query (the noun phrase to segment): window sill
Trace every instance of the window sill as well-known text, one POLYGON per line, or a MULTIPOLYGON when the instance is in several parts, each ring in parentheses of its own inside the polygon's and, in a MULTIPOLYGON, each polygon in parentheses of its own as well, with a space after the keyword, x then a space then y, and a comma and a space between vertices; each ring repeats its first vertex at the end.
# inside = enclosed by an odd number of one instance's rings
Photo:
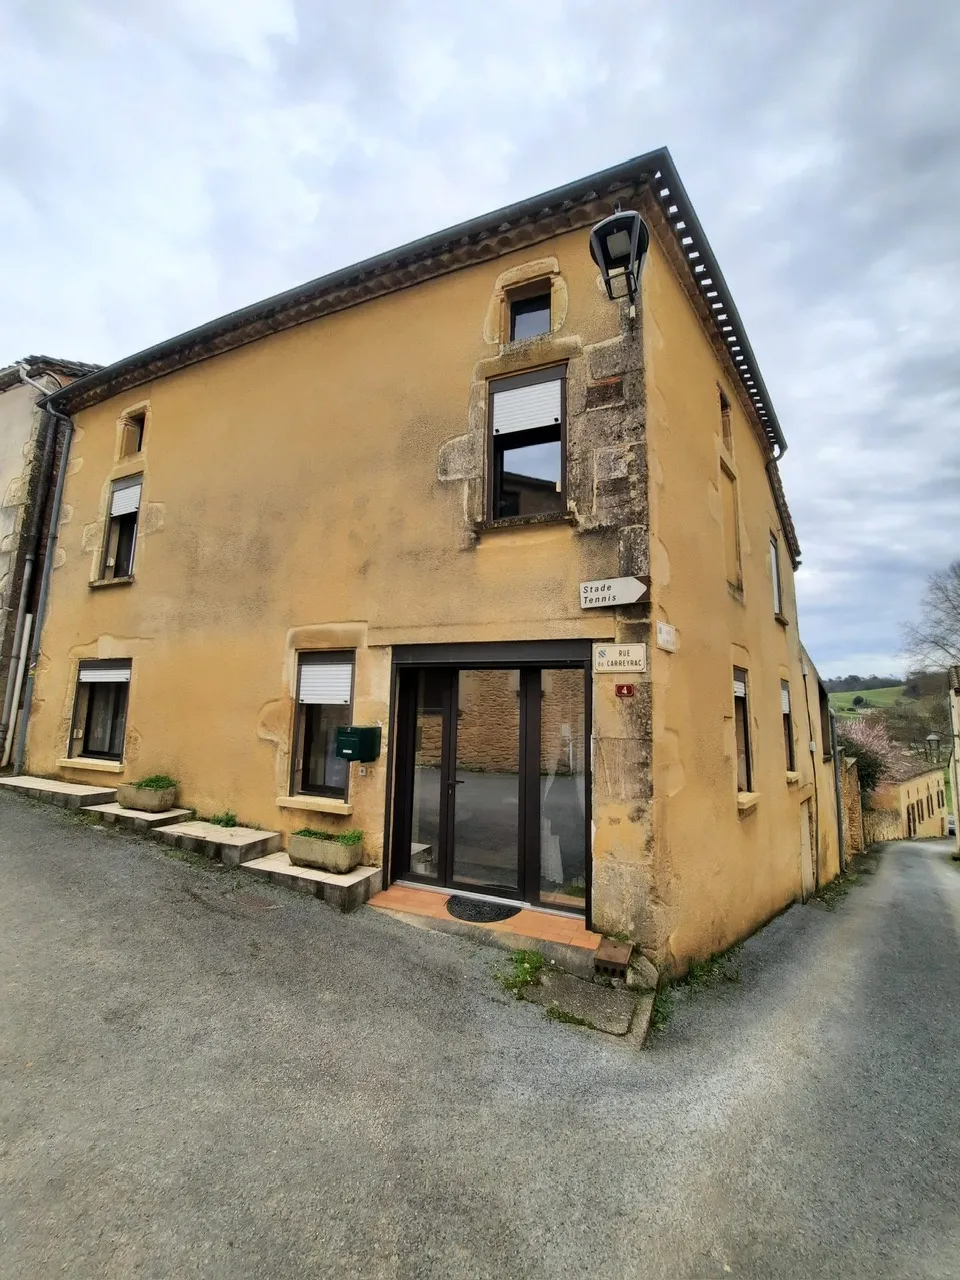
POLYGON ((737 799, 738 811, 742 815, 750 812, 756 808, 760 798, 759 793, 745 792, 738 792, 737 799))
POLYGON ((534 526, 566 524, 571 525, 576 523, 576 517, 570 512, 558 512, 527 516, 506 517, 495 520, 486 520, 474 522, 474 532, 488 532, 500 529, 507 529, 534 526))
POLYGON ((111 761, 78 756, 57 760, 57 768, 69 768, 116 773, 123 772, 125 766, 123 762, 111 761))
POLYGON ((300 810, 342 815, 346 816, 352 814, 353 806, 347 802, 332 798, 317 796, 298 795, 278 797, 276 801, 277 807, 284 809, 300 810))
POLYGON ((789 625, 789 620, 781 613, 775 613, 774 616, 775 621, 786 629, 789 625))
POLYGON ((787 771, 786 776, 787 785, 797 785, 800 781, 800 773, 792 771, 787 771))
POLYGON ((109 588, 110 587, 131 585, 135 580, 134 575, 130 575, 109 579, 100 579, 92 581, 88 584, 91 589, 109 588))

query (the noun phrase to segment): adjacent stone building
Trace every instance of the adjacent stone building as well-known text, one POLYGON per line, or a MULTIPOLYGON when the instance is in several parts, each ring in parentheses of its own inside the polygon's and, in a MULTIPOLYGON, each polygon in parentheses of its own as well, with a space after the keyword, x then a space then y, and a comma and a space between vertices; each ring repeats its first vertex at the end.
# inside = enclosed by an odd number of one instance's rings
POLYGON ((0 703, 4 708, 0 730, 0 753, 6 755, 5 746, 15 727, 15 712, 22 681, 20 653, 30 642, 43 566, 46 537, 48 531, 51 489, 61 458, 63 439, 52 416, 37 405, 39 400, 78 377, 95 371, 94 365, 39 356, 31 356, 0 369, 0 703))
POLYGON ((25 761, 28 770, 92 783, 162 772, 179 779, 182 803, 278 830, 363 828, 367 862, 382 863, 385 878, 582 914, 596 930, 633 937, 653 959, 675 969, 728 945, 838 871, 839 841, 829 733, 816 673, 800 644, 793 578, 800 552, 776 465, 786 443, 732 298, 668 153, 663 149, 342 270, 168 340, 79 380, 52 399, 76 426, 25 761), (611 301, 590 252, 590 229, 617 209, 640 211, 650 236, 639 299, 611 301), (338 728, 379 727, 381 754, 358 765, 337 754, 338 728), (593 607, 581 584, 650 579, 639 601, 593 607))

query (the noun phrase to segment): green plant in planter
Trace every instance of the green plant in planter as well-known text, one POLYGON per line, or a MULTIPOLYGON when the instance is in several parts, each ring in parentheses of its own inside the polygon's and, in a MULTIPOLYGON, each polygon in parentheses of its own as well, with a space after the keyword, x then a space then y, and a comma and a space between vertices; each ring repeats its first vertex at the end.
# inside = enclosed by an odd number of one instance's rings
POLYGON ((133 784, 136 789, 141 790, 150 790, 161 791, 176 788, 178 784, 177 780, 168 775, 160 774, 155 774, 142 779, 133 784))
POLYGON ((177 780, 165 774, 155 774, 143 778, 133 783, 119 783, 117 790, 117 802, 123 808, 158 813, 172 808, 176 805, 178 788, 177 780))
POLYGON ((358 845, 362 843, 364 832, 360 829, 352 829, 339 833, 333 833, 304 828, 292 833, 292 835, 336 843, 347 846, 358 845))
POLYGON ((363 830, 353 829, 334 833, 304 828, 290 835, 287 852, 292 865, 311 867, 337 874, 345 874, 354 870, 362 859, 363 830))

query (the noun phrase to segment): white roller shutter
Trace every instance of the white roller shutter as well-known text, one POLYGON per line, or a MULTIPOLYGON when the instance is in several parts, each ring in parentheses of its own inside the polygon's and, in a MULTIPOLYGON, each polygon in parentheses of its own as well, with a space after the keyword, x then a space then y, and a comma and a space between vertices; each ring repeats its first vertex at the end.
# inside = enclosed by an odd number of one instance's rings
POLYGON ((79 682, 84 683, 125 683, 130 681, 131 675, 131 669, 129 665, 113 665, 106 662, 95 666, 81 667, 79 671, 79 682))
POLYGON ((112 495, 110 515, 114 517, 132 513, 138 511, 142 486, 142 482, 138 479, 136 483, 115 488, 112 495))
POLYGON ((352 663, 333 663, 307 662, 301 664, 298 699, 300 703, 331 705, 349 705, 352 685, 352 663))
POLYGON ((791 711, 789 686, 782 684, 781 691, 782 713, 785 715, 789 715, 791 711))
POLYGON ((502 391, 493 391, 493 434, 500 435, 561 424, 561 393, 562 379, 558 377, 549 381, 502 391))

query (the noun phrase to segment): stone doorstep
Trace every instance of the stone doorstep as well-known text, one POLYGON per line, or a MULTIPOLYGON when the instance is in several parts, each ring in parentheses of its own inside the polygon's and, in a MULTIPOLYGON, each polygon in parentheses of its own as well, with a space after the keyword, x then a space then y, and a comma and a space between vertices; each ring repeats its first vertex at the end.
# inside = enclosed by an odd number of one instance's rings
POLYGON ((117 788, 106 788, 57 780, 20 775, 6 778, 0 778, 0 785, 8 787, 24 795, 31 796, 62 807, 77 808, 116 801, 117 788))
POLYGON ((390 906, 375 904, 374 909, 391 916, 404 923, 424 930, 442 932, 463 938, 474 943, 509 952, 520 950, 538 950, 551 963, 559 969, 590 981, 594 973, 594 953, 592 949, 497 929, 491 929, 482 925, 449 918, 419 915, 390 906))
POLYGON ((263 857, 244 862, 243 868, 268 877, 274 883, 287 886, 318 897, 342 913, 355 910, 381 889, 381 869, 377 867, 360 866, 348 873, 340 875, 315 868, 294 866, 285 852, 276 852, 263 857))
POLYGON ((105 824, 122 826, 138 830, 150 830, 154 828, 181 822, 192 819, 194 810, 177 808, 159 812, 154 812, 125 808, 114 802, 84 806, 84 811, 95 815, 105 824))
POLYGON ((154 834, 164 842, 188 851, 201 853, 219 859, 228 867, 237 867, 246 862, 260 858, 277 850, 281 841, 281 833, 242 827, 225 828, 209 822, 198 820, 174 823, 153 828, 154 834))
MULTIPOLYGON (((626 1036, 631 1030, 638 1010, 639 998, 634 992, 622 987, 615 988, 584 980, 572 974, 552 969, 541 970, 540 983, 525 986, 521 992, 523 999, 548 1011, 555 1010, 596 1030, 618 1036, 626 1036)), ((652 1010, 652 996, 648 1002, 652 1010)))

